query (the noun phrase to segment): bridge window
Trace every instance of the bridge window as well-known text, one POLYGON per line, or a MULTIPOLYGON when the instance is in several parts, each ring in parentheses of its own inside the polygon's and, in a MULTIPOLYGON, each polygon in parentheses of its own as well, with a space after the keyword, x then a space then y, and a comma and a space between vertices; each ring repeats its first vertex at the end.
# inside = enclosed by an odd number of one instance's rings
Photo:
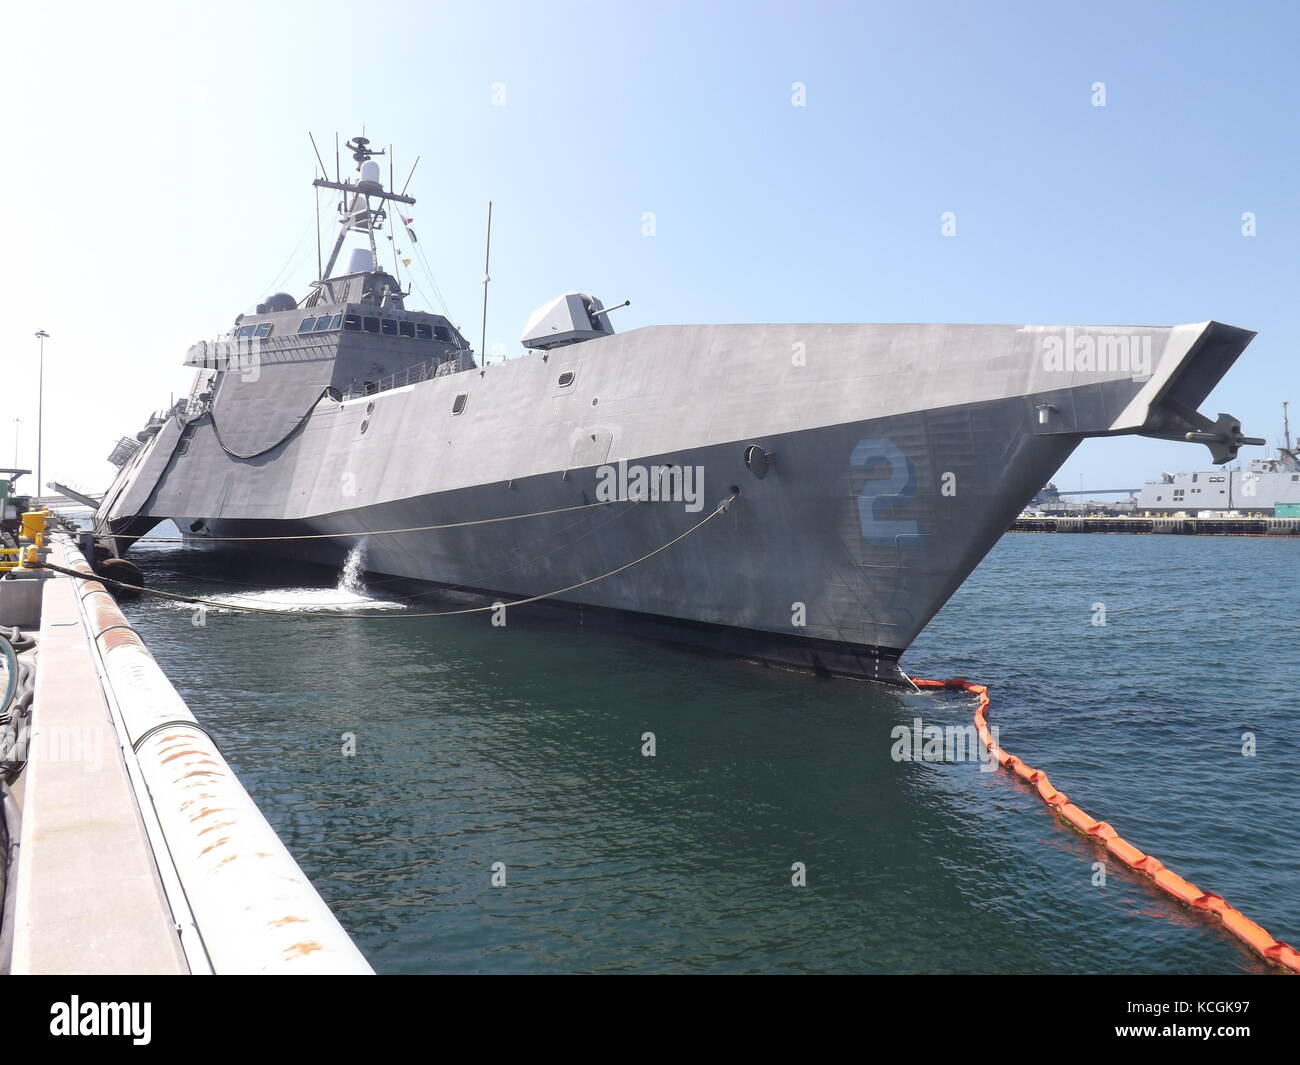
POLYGON ((361 319, 359 315, 349 313, 344 316, 343 328, 348 331, 361 331, 361 319))
POLYGON ((411 338, 415 338, 415 323, 408 321, 400 321, 399 326, 400 336, 411 338))
POLYGON ((431 340, 433 334, 432 327, 427 323, 416 323, 416 338, 423 341, 431 340))
POLYGON ((314 331, 324 331, 331 328, 331 316, 325 315, 317 319, 314 331))
POLYGON ((298 332, 300 334, 311 332, 315 324, 315 317, 311 317, 303 320, 300 324, 298 332))
POLYGON ((368 333, 376 334, 380 332, 380 321, 378 317, 374 316, 365 316, 363 319, 364 331, 368 333))
POLYGON ((252 336, 255 328, 253 325, 248 325, 240 328, 238 332, 238 337, 242 339, 247 338, 252 336))
POLYGON ((272 323, 265 322, 257 325, 254 335, 255 337, 262 338, 270 335, 272 331, 272 323))
POLYGON ((450 343, 452 339, 450 331, 446 326, 439 325, 434 327, 434 333, 436 338, 440 341, 450 343))
POLYGON ((395 320, 387 319, 382 319, 382 334, 386 336, 394 336, 398 335, 398 324, 395 320))

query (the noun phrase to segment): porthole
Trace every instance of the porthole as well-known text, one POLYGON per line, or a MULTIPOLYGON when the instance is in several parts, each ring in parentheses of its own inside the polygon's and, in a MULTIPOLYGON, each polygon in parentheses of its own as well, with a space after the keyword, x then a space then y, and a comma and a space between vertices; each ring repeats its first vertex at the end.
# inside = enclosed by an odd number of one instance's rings
POLYGON ((362 422, 360 426, 360 431, 363 435, 367 431, 369 423, 368 419, 362 422))
POLYGON ((366 412, 367 416, 373 413, 374 407, 375 405, 373 401, 367 403, 366 412))
POLYGON ((558 386, 562 388, 568 387, 573 384, 575 377, 574 371, 564 371, 559 377, 558 382, 558 386))
POLYGON ((458 394, 455 399, 452 410, 453 415, 458 415, 462 413, 466 407, 468 396, 467 394, 458 394))

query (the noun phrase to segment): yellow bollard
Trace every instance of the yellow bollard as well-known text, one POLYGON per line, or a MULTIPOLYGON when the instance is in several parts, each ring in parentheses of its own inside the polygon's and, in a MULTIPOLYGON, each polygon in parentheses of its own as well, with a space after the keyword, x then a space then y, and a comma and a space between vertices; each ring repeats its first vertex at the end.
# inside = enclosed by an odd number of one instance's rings
POLYGON ((20 530, 20 537, 30 540, 39 547, 43 545, 43 536, 50 513, 48 510, 23 512, 20 530))
POLYGON ((20 544, 17 566, 6 566, 6 568, 15 568, 21 570, 39 568, 47 553, 44 543, 44 535, 51 512, 47 509, 39 511, 23 512, 20 527, 20 544))

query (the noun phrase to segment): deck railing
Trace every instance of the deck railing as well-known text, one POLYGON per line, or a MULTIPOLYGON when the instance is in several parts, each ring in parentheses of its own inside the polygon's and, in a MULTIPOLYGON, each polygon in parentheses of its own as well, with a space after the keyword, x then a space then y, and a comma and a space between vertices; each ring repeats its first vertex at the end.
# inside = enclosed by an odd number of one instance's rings
POLYGON ((459 352, 452 352, 445 358, 434 358, 407 368, 377 380, 363 382, 343 392, 343 399, 358 398, 403 387, 440 376, 456 372, 459 367, 459 352))

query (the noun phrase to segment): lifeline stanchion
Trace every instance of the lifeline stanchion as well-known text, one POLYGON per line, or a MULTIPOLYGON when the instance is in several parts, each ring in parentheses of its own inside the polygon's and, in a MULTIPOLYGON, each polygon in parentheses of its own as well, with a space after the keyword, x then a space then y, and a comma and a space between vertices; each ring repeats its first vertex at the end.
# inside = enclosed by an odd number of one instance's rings
POLYGON ((979 697, 974 718, 980 741, 1001 766, 1035 788, 1040 798, 1061 818, 1083 834, 1100 842, 1127 867, 1145 876, 1164 892, 1188 907, 1217 917, 1227 931, 1266 960, 1294 973, 1300 973, 1300 951, 1279 940, 1217 895, 1203 891, 1121 837, 1110 824, 1094 819, 1052 786, 1046 774, 1030 766, 998 745, 988 728, 987 715, 990 704, 987 687, 959 678, 940 680, 910 678, 918 688, 962 691, 979 697))

